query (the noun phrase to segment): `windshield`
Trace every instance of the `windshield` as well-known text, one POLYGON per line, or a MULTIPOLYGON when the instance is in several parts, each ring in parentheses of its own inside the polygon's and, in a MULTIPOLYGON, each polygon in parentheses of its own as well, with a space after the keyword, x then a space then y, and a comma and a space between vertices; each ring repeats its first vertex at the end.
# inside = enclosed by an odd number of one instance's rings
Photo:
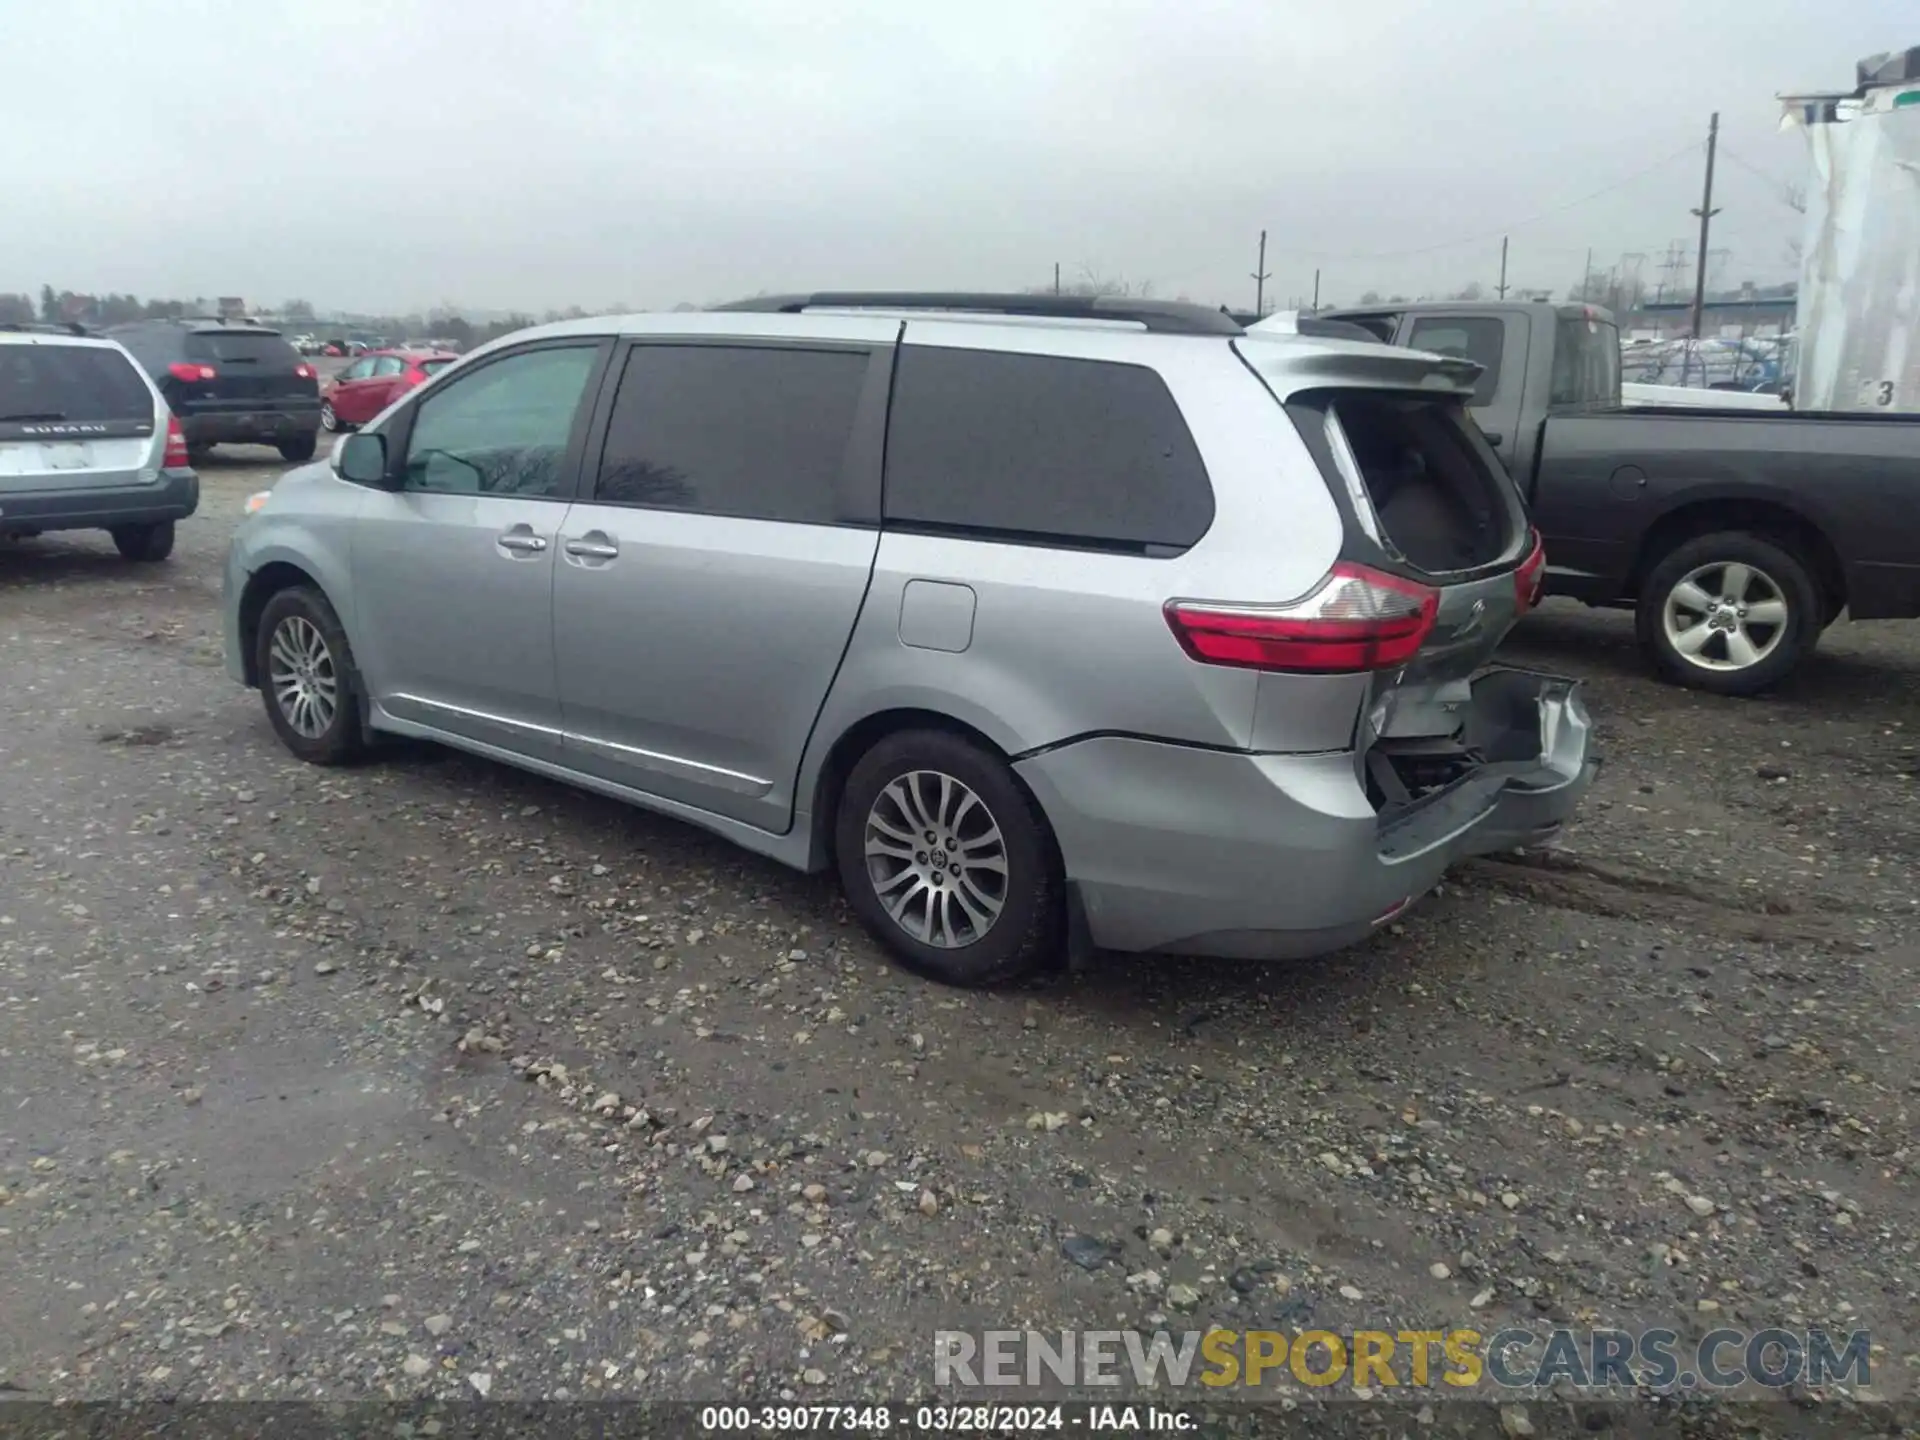
POLYGON ((1549 408, 1612 408, 1620 405, 1620 352, 1617 325, 1593 316, 1563 315, 1558 320, 1549 398, 1549 408))

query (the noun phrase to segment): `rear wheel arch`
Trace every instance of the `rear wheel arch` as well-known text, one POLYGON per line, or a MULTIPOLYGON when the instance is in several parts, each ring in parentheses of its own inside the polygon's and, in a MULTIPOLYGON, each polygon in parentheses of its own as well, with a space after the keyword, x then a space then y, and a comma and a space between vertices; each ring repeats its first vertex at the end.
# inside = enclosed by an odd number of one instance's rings
POLYGON ((1826 605, 1825 621, 1830 622, 1844 608, 1847 600, 1845 569, 1834 546, 1819 525, 1788 504, 1776 500, 1733 498, 1696 500, 1670 510, 1651 526, 1641 542, 1626 588, 1628 598, 1638 598, 1652 570, 1677 547, 1703 535, 1732 531, 1747 531, 1765 538, 1802 558, 1821 589, 1826 605))
MULTIPOLYGON (((835 862, 834 834, 838 807, 848 776, 861 758, 889 735, 911 730, 943 730, 971 743, 1002 761, 1044 820, 1044 807, 1018 772, 1007 750, 978 728, 945 712, 915 707, 899 707, 868 714, 846 728, 828 749, 811 788, 812 802, 807 869, 815 871, 831 868, 835 862)), ((1059 858, 1049 822, 1048 839, 1059 858)))

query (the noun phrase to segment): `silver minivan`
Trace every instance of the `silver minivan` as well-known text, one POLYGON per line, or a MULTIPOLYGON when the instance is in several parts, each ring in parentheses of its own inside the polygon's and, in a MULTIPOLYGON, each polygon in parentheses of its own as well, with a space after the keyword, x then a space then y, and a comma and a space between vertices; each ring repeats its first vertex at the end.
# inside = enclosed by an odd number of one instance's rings
POLYGON ((1498 642, 1537 596, 1543 557, 1516 491, 1461 405, 1477 368, 1466 362, 1338 339, 1255 335, 1196 305, 1023 296, 823 294, 755 300, 716 311, 573 320, 519 332, 471 354, 261 497, 234 538, 226 573, 227 660, 293 753, 318 764, 347 761, 380 733, 435 739, 684 819, 800 869, 836 868, 853 910, 901 963, 951 984, 1007 981, 1059 955, 1106 949, 1259 958, 1301 957, 1353 943, 1404 910, 1462 857, 1541 839, 1566 822, 1592 779, 1589 720, 1574 681, 1491 665, 1498 642))
POLYGON ((123 556, 134 561, 163 561, 173 549, 175 524, 197 509, 199 484, 181 428, 157 389, 123 346, 60 326, 0 326, 0 537, 22 538, 49 531, 97 528, 108 531, 123 556))

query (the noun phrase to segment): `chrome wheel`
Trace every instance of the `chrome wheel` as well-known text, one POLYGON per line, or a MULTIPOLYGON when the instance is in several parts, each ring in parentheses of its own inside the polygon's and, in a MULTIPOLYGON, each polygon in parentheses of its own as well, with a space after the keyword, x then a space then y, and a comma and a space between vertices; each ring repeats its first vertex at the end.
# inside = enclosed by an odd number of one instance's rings
POLYGON ((334 432, 338 430, 339 424, 336 413, 330 402, 323 402, 320 413, 322 427, 329 432, 334 432))
POLYGON ((886 913, 911 937, 933 947, 950 949, 972 945, 988 933, 1007 904, 1009 877, 1007 848, 997 821, 980 796, 962 782, 940 771, 917 770, 901 775, 883 787, 870 808, 863 831, 866 872, 886 913))
POLYGON ((1712 671, 1739 671, 1761 663, 1778 648, 1788 631, 1789 609, 1783 588, 1764 571, 1746 562, 1714 562, 1693 569, 1670 589, 1663 608, 1664 635, 1676 653, 1691 664, 1712 671))
POLYGON ((268 684, 275 703, 291 729, 310 741, 321 738, 333 724, 338 709, 338 678, 332 653, 317 626, 303 615, 288 615, 277 625, 270 644, 268 684))

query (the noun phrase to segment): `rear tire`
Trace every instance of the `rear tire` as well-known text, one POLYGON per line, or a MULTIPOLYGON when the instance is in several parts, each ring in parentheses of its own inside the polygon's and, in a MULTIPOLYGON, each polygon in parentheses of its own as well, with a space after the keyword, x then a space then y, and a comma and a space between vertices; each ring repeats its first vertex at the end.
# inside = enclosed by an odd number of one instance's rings
POLYGON ((848 902, 874 938, 907 969, 936 981, 965 988, 1004 984, 1033 973, 1060 949, 1066 914, 1054 845, 1044 817, 1003 759, 952 733, 914 729, 885 736, 855 764, 841 793, 835 824, 836 862, 848 902))
POLYGON ((264 607, 255 636, 256 673, 268 717, 284 745, 300 759, 316 765, 339 765, 357 758, 367 749, 361 722, 361 688, 348 641, 333 608, 316 588, 296 586, 276 592, 264 607))
POLYGON ((144 524, 131 524, 111 527, 109 531, 120 554, 128 561, 147 563, 162 562, 170 556, 175 540, 175 525, 171 520, 144 524))
POLYGON ((322 403, 320 414, 322 428, 331 433, 336 433, 343 428, 331 402, 327 401, 322 403))
POLYGON ((284 460, 291 462, 304 462, 312 459, 317 449, 317 436, 312 432, 308 432, 279 443, 277 447, 284 460))
POLYGON ((1780 542, 1751 532, 1725 531, 1686 540, 1660 559, 1645 578, 1636 609, 1636 629, 1641 646, 1668 682, 1721 695, 1753 695, 1779 683, 1813 650, 1829 608, 1807 562, 1780 542))

